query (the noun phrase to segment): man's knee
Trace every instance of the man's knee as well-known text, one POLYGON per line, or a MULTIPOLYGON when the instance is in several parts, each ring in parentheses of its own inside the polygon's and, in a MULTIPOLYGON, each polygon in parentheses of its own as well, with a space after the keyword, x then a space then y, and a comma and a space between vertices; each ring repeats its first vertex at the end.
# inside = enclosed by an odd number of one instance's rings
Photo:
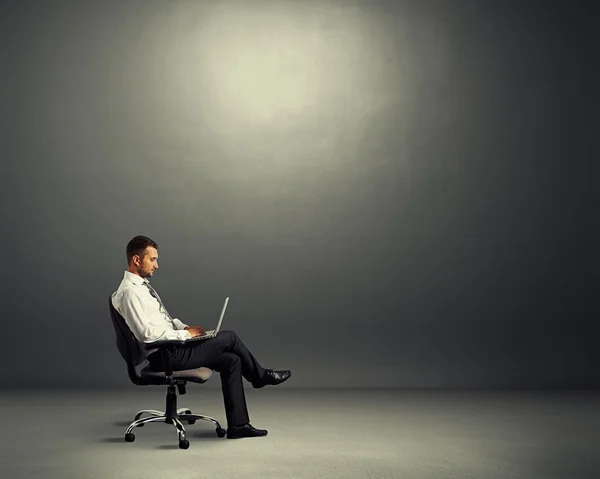
POLYGON ((235 354, 229 353, 227 353, 225 361, 226 363, 229 371, 233 371, 241 368, 241 361, 240 357, 235 354))
POLYGON ((234 331, 230 330, 222 330, 216 335, 226 340, 233 340, 236 338, 236 334, 234 331))

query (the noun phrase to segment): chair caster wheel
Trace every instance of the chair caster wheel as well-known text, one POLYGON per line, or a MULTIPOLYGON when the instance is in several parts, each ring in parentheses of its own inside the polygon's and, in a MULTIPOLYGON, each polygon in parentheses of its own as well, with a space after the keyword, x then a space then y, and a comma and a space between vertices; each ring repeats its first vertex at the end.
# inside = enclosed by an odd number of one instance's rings
POLYGON ((196 423, 196 420, 189 420, 188 423, 190 425, 192 425, 196 423))
POLYGON ((188 449, 189 447, 189 441, 186 439, 179 441, 179 448, 182 449, 188 449))
POLYGON ((126 433, 125 437, 125 441, 128 442, 133 442, 135 439, 135 435, 132 433, 126 433))
POLYGON ((226 432, 226 430, 222 428, 217 428, 216 430, 217 436, 221 438, 225 436, 226 432))

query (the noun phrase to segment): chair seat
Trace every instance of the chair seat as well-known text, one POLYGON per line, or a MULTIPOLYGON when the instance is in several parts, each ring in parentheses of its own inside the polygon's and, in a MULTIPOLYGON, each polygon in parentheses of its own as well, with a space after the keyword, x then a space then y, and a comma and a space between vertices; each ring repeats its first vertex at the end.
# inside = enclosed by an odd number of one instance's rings
MULTIPOLYGON (((176 371, 173 372, 173 378, 182 379, 193 382, 200 383, 204 383, 212 376, 213 372, 211 369, 204 367, 200 367, 200 368, 176 371)), ((142 379, 165 379, 164 372, 160 372, 152 371, 149 366, 145 366, 140 372, 142 379)))

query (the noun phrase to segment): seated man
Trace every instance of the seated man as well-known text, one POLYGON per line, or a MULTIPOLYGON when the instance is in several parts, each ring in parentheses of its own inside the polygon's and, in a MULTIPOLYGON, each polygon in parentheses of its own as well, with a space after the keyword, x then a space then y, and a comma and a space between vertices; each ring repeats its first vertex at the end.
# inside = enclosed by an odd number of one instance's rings
MULTIPOLYGON (((256 388, 268 385, 278 385, 292 376, 289 370, 275 371, 263 368, 244 344, 233 331, 222 330, 213 338, 188 343, 174 348, 173 355, 173 370, 181 370, 207 367, 220 373, 227 423, 227 438, 235 438, 265 436, 267 431, 254 428, 250 423, 243 389, 242 376, 256 388)), ((188 326, 178 319, 170 316, 159 297, 146 278, 152 277, 154 272, 158 267, 158 245, 148 237, 136 236, 128 244, 126 249, 128 268, 121 283, 112 298, 113 305, 125 320, 138 341, 142 343, 173 339, 184 340, 205 334, 204 328, 199 326, 188 326)), ((146 352, 151 368, 156 371, 163 370, 161 354, 157 349, 146 352)))

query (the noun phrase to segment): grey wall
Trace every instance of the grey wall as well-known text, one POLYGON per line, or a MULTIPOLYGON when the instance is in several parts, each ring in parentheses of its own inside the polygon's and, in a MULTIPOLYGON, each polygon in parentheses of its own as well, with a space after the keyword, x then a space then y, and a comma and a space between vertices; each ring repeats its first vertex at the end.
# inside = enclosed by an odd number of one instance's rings
POLYGON ((265 366, 294 370, 289 386, 442 387, 597 387, 600 362, 596 353, 598 268, 597 168, 593 164, 598 124, 588 109, 592 101, 590 15, 583 2, 441 2, 225 1, 33 2, 4 7, 7 37, 4 74, 3 211, 3 365, 3 385, 127 386, 125 368, 115 346, 107 308, 108 295, 117 288, 126 267, 125 244, 136 234, 148 235, 160 244, 160 268, 152 281, 172 314, 191 324, 213 326, 225 295, 232 297, 224 326, 237 332, 265 366))

